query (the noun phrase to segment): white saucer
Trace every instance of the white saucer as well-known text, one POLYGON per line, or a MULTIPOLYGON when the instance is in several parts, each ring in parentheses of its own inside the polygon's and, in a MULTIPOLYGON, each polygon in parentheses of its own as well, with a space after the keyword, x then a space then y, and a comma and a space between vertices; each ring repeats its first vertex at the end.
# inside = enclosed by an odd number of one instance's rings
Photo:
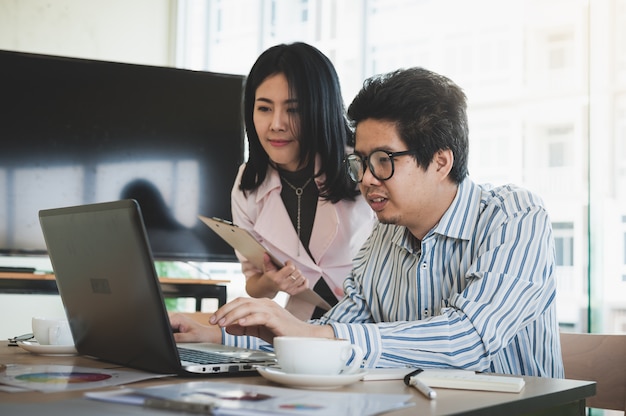
POLYGON ((256 366, 260 375, 269 380, 281 384, 296 387, 323 389, 334 388, 343 386, 354 383, 362 379, 368 373, 365 369, 352 374, 326 375, 307 375, 286 373, 281 371, 279 367, 274 367, 256 366))
POLYGON ((16 344, 20 347, 27 351, 37 354, 44 355, 74 355, 78 353, 73 345, 41 345, 35 341, 20 341, 16 344))

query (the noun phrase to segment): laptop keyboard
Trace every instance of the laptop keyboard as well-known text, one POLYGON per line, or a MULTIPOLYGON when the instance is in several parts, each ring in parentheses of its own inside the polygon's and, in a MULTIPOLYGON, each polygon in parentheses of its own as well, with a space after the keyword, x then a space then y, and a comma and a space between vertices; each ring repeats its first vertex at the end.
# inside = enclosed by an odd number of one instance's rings
POLYGON ((200 351, 181 347, 178 347, 178 352, 181 360, 198 364, 209 364, 230 363, 242 361, 240 359, 233 357, 229 357, 221 354, 204 351, 200 351))

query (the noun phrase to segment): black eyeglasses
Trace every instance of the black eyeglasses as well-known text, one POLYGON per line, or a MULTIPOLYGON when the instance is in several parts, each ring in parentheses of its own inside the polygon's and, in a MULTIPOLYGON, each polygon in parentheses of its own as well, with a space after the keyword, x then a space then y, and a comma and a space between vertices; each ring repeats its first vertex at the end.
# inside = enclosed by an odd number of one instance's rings
POLYGON ((8 339, 9 343, 7 344, 10 346, 18 346, 18 342, 31 340, 35 336, 31 333, 27 333, 27 334, 16 336, 8 339))
POLYGON ((376 150, 366 157, 356 154, 350 154, 345 159, 347 170, 350 177, 354 182, 359 183, 363 180, 364 173, 367 166, 374 177, 380 181, 384 181, 389 179, 393 176, 395 168, 394 163, 394 158, 397 157, 416 153, 416 150, 409 150, 396 152, 392 152, 381 150, 376 150))

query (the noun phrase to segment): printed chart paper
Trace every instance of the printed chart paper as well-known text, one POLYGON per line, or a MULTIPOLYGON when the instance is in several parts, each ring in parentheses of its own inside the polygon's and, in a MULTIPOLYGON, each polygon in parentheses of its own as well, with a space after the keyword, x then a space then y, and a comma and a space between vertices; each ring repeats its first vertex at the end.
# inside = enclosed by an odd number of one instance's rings
POLYGON ((130 383, 148 379, 167 376, 138 371, 94 368, 87 367, 60 365, 19 365, 7 364, 6 370, 0 374, 0 383, 22 389, 44 392, 54 392, 93 389, 130 383))

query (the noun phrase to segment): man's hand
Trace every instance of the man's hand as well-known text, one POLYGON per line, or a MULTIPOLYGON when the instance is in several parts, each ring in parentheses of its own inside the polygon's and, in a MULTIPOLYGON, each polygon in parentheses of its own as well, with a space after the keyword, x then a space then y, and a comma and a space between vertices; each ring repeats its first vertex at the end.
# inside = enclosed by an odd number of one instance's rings
POLYGON ((203 325, 186 315, 178 313, 170 313, 169 317, 171 326, 174 333, 175 342, 203 342, 222 343, 222 332, 220 327, 213 325, 210 325, 207 320, 207 325, 203 325))
POLYGON ((264 298, 238 298, 218 309, 210 318, 209 323, 225 328, 228 333, 235 335, 246 335, 258 337, 272 344, 273 337, 286 335, 293 336, 326 337, 331 338, 335 336, 331 326, 312 325, 302 321, 291 314, 282 307, 272 300, 264 298))

